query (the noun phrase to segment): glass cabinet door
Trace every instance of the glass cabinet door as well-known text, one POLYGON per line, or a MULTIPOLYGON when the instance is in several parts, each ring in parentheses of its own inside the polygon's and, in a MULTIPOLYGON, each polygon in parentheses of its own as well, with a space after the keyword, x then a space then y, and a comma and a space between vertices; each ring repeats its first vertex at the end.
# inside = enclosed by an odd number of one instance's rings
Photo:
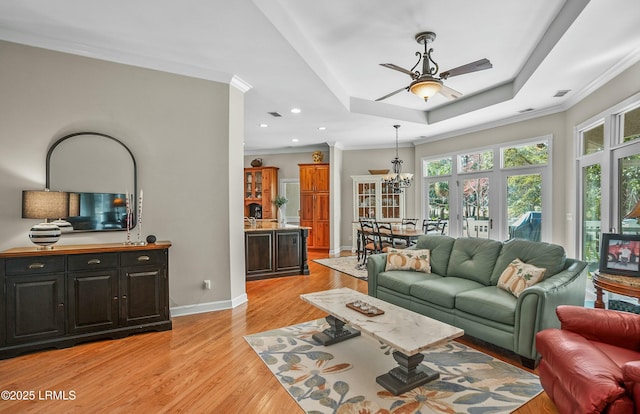
POLYGON ((356 191, 355 198, 357 205, 357 219, 366 218, 376 218, 376 188, 377 184, 374 182, 361 182, 356 184, 356 191))
POLYGON ((261 199, 263 190, 262 185, 262 172, 260 171, 256 171, 254 175, 255 179, 255 192, 254 197, 257 198, 261 199))
POLYGON ((394 192, 390 185, 381 183, 381 218, 389 218, 398 219, 402 218, 400 210, 400 193, 394 192))
POLYGON ((248 171, 246 172, 245 173, 245 198, 252 198, 253 194, 253 188, 252 190, 253 182, 253 176, 252 172, 248 171))

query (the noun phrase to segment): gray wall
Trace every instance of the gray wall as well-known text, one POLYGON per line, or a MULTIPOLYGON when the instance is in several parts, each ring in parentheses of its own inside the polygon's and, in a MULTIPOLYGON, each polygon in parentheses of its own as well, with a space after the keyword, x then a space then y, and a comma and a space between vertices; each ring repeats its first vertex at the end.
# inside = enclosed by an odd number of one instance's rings
MULTIPOLYGON (((29 227, 38 221, 21 219, 21 191, 25 189, 43 189, 45 184, 45 161, 47 150, 55 140, 71 132, 86 131, 102 132, 119 138, 130 148, 137 160, 139 187, 144 189, 144 232, 173 243, 170 253, 170 291, 172 308, 199 305, 210 308, 224 307, 245 300, 242 225, 242 212, 243 120, 244 96, 227 84, 207 81, 4 42, 0 42, 0 135, 3 149, 0 153, 0 226, 3 230, 0 249, 31 245, 27 235, 29 227), (213 289, 207 292, 201 288, 204 278, 212 281, 213 289)), ((66 234, 59 243, 66 244, 116 242, 125 241, 125 232, 66 234)))

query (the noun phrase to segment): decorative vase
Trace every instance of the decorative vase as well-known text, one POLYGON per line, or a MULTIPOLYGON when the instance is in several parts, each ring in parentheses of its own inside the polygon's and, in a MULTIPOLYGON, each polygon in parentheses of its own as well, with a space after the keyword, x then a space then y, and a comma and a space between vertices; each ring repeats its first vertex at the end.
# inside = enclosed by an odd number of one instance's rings
POLYGON ((312 153, 312 159, 314 163, 321 163, 323 160, 324 156, 323 152, 319 151, 316 151, 312 153))
POLYGON ((261 167, 262 165, 262 160, 261 158, 257 158, 253 160, 252 159, 251 166, 255 168, 256 167, 261 167))
POLYGON ((284 225, 286 222, 285 206, 284 205, 280 207, 279 208, 279 223, 284 225))

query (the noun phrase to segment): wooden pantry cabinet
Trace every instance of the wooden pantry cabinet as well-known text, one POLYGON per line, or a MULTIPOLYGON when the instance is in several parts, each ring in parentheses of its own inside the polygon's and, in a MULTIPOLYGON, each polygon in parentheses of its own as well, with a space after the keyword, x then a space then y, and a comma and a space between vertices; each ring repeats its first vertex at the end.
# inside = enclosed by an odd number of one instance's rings
POLYGON ((328 163, 316 163, 314 164, 299 164, 300 176, 300 225, 303 227, 310 227, 308 239, 308 249, 321 250, 329 250, 330 244, 330 172, 328 163))
POLYGON ((10 358, 25 352, 50 348, 61 348, 96 339, 121 338, 130 334, 142 332, 170 330, 172 326, 169 310, 168 257, 169 242, 159 242, 143 246, 126 246, 118 243, 65 246, 56 246, 51 250, 37 250, 31 247, 10 249, 0 253, 0 285, 3 289, 3 298, 0 308, 0 359, 10 358))

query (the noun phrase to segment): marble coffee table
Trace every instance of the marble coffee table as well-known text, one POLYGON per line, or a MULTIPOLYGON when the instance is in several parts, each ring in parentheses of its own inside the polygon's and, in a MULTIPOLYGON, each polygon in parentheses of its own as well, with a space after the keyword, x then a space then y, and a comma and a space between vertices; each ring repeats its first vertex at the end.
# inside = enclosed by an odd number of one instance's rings
POLYGON ((399 366, 376 378, 376 382, 395 395, 401 394, 439 377, 438 373, 421 364, 424 357, 421 353, 425 349, 442 344, 464 334, 463 330, 378 299, 347 288, 329 290, 301 295, 301 299, 329 314, 326 318, 330 327, 321 333, 314 335, 315 339, 327 346, 359 335, 363 332, 394 348, 393 356, 399 366), (381 315, 365 314, 347 307, 347 305, 359 301, 374 306, 377 313, 384 311, 381 315))

